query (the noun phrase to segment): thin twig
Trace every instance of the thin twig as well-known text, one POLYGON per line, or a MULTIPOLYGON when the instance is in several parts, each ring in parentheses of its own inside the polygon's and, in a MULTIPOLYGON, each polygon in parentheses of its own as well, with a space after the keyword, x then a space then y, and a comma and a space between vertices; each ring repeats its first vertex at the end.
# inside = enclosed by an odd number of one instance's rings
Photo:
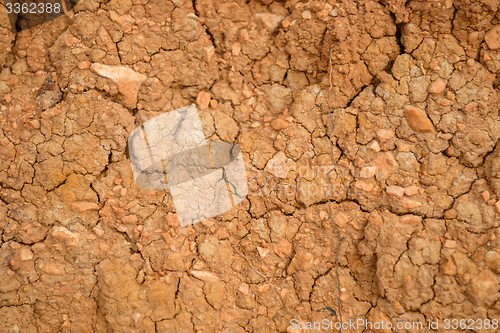
POLYGON ((18 168, 18 171, 17 182, 19 182, 21 171, 21 167, 24 161, 22 159, 18 168))
MULTIPOLYGON (((332 44, 332 47, 330 51, 329 58, 329 81, 328 102, 328 111, 331 124, 332 128, 331 135, 330 135, 332 140, 332 138, 334 133, 335 127, 332 116, 331 107, 331 97, 333 85, 332 82, 332 71, 333 73, 332 64, 332 53, 334 48, 334 44, 332 44)), ((334 161, 334 146, 332 142, 331 141, 332 149, 332 161, 334 161)), ((335 171, 338 178, 338 173, 335 167, 335 171)))
POLYGON ((242 253, 238 252, 231 243, 231 246, 234 252, 244 258, 245 258, 251 268, 261 277, 265 279, 265 280, 272 289, 276 292, 283 303, 284 306, 285 304, 285 303, 280 293, 276 288, 269 280, 265 275, 261 273, 254 267, 250 261, 250 259, 242 253))

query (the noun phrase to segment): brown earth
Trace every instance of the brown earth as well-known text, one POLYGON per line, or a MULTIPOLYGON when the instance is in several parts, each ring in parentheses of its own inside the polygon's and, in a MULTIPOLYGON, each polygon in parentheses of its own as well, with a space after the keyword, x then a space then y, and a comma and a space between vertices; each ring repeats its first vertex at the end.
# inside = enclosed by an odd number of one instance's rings
MULTIPOLYGON (((400 0, 313 1, 135 0, 81 0, 72 14, 14 35, 0 3, 0 332, 297 332, 289 321, 353 320, 423 322, 439 319, 500 319, 500 23, 499 0, 404 1, 400 0), (246 162, 250 193, 236 210, 182 229, 167 191, 139 189, 133 180, 126 140, 132 130, 153 116, 197 102, 207 138, 240 144, 246 162), (323 310, 327 307, 336 311, 337 317, 323 310)), ((359 328, 342 332, 375 332, 359 328)), ((469 332, 495 332, 494 327, 469 332)))

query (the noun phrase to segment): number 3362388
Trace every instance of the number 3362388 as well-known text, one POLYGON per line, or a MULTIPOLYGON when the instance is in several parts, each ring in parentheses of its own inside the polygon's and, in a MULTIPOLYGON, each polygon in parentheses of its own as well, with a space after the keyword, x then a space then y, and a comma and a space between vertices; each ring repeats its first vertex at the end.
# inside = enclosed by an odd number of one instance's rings
POLYGON ((59 13, 61 12, 61 7, 60 3, 39 3, 37 4, 33 3, 29 4, 25 3, 6 3, 6 9, 8 14, 13 13, 17 14, 22 13, 26 14, 59 13))

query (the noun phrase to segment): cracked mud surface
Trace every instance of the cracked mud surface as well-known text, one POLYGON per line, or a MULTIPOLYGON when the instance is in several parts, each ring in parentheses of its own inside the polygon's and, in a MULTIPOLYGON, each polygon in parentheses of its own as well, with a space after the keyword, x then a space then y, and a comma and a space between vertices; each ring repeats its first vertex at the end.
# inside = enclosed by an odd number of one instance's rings
POLYGON ((426 321, 430 319, 500 319, 500 13, 498 0, 376 1, 284 1, 82 0, 70 15, 13 35, 2 3, 0 7, 0 332, 300 332, 289 327, 290 319, 307 322, 338 318, 317 311, 330 306, 345 321, 361 318, 376 321, 426 321), (131 131, 152 117, 196 102, 208 140, 232 142, 241 146, 247 169, 249 195, 237 208, 204 222, 181 228, 168 191, 140 189, 133 180, 126 140, 131 131), (123 66, 135 72, 123 68, 114 72, 106 66, 123 66))

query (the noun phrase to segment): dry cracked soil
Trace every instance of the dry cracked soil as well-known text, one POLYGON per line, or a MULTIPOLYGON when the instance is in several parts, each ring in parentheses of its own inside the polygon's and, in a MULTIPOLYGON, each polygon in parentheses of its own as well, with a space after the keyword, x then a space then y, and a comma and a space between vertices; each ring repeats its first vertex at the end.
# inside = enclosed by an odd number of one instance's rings
POLYGON ((261 0, 82 0, 68 14, 30 29, 12 32, 4 2, 0 1, 0 332, 220 332, 337 332, 333 328, 308 329, 308 323, 366 320, 375 322, 408 323, 467 319, 467 327, 431 329, 348 327, 341 332, 497 332, 500 315, 500 0, 317 0, 308 2, 261 0), (235 208, 203 222, 181 228, 169 191, 138 188, 133 178, 127 141, 128 134, 150 118, 196 103, 207 140, 237 143, 241 148, 246 167, 249 191, 247 198, 235 208))

